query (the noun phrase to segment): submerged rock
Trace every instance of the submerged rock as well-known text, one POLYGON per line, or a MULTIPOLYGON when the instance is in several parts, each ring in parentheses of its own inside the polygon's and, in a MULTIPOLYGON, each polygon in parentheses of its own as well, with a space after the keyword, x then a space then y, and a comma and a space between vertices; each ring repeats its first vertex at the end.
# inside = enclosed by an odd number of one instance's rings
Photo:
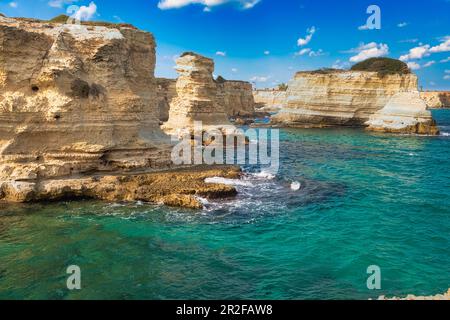
POLYGON ((418 91, 414 91, 410 92, 404 92, 398 93, 392 97, 384 108, 373 115, 366 124, 368 125, 368 130, 375 131, 393 133, 417 134, 430 135, 435 135, 439 134, 439 130, 436 125, 436 122, 433 120, 431 112, 427 108, 426 103, 421 99, 418 91))

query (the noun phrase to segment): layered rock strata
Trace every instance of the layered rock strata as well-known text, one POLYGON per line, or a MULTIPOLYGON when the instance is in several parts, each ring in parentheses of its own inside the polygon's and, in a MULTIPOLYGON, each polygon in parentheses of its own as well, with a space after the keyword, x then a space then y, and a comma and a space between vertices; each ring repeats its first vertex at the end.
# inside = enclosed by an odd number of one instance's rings
POLYGON ((393 133, 418 134, 435 135, 440 134, 431 113, 427 108, 426 102, 422 100, 418 91, 413 92, 402 92, 398 93, 391 98, 384 108, 372 115, 367 123, 368 127, 368 130, 375 131, 393 133))
POLYGON ((176 79, 158 78, 156 79, 157 89, 158 103, 159 117, 160 121, 164 122, 168 121, 169 117, 170 104, 175 97, 177 97, 176 84, 176 79))
MULTIPOLYGON (((100 198, 108 198, 100 193, 119 193, 128 194, 127 199, 131 199, 140 186, 151 182, 145 174, 170 168, 172 164, 170 156, 172 145, 169 138, 159 127, 156 83, 154 78, 155 58, 155 42, 152 34, 131 28, 118 26, 112 27, 89 25, 69 25, 33 20, 0 18, 0 199, 24 201, 39 200, 73 194, 72 189, 78 189, 92 197, 97 190, 100 198), (107 178, 111 176, 133 175, 137 183, 123 185, 120 179, 107 178), (93 176, 101 182, 87 183, 93 176), (54 186, 51 192, 42 192, 48 186, 54 186)), ((151 192, 146 197, 153 200, 151 192)))
POLYGON ((190 132, 194 130, 194 122, 202 122, 203 130, 231 128, 232 126, 228 119, 228 116, 223 106, 219 104, 219 100, 217 97, 217 85, 213 78, 214 64, 213 60, 191 52, 187 52, 180 56, 177 60, 176 70, 179 74, 176 85, 177 97, 173 99, 170 105, 169 115, 169 119, 162 127, 165 132, 172 135, 178 135, 184 131, 190 132))
POLYGON ((448 91, 430 91, 426 92, 421 92, 420 94, 422 99, 424 99, 426 103, 429 108, 450 108, 450 92, 448 91))
POLYGON ((226 112, 229 117, 245 117, 252 116, 255 112, 255 103, 252 91, 254 90, 251 83, 243 81, 228 80, 226 81, 217 83, 218 89, 218 103, 223 106, 226 112))
POLYGON ((375 72, 353 71, 343 71, 336 70, 329 72, 298 72, 288 85, 286 102, 284 108, 272 119, 272 123, 287 126, 325 127, 330 126, 362 126, 372 114, 383 108, 392 96, 401 91, 417 90, 417 77, 413 74, 380 76, 375 72))
POLYGON ((254 90, 253 93, 254 98, 257 110, 260 111, 273 112, 277 112, 281 110, 284 106, 286 102, 287 97, 287 93, 288 92, 274 89, 262 89, 260 90, 254 90))

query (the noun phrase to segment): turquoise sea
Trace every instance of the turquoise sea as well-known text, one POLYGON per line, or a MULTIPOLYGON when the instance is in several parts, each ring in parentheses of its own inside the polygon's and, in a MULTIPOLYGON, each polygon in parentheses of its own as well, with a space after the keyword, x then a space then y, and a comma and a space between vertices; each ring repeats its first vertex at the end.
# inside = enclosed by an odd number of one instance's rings
POLYGON ((450 110, 437 110, 433 113, 444 134, 438 137, 398 136, 370 133, 360 129, 294 129, 281 131, 281 169, 276 178, 248 173, 238 188, 241 194, 234 200, 210 202, 202 212, 139 203, 125 204, 88 201, 22 205, 0 205, 0 299, 366 299, 386 295, 427 295, 445 292, 450 286, 450 110), (82 290, 70 292, 66 287, 66 267, 77 264, 81 269, 82 290), (382 290, 368 290, 366 268, 376 264, 381 268, 382 290), (301 190, 293 191, 290 187, 293 181, 301 182, 301 190))

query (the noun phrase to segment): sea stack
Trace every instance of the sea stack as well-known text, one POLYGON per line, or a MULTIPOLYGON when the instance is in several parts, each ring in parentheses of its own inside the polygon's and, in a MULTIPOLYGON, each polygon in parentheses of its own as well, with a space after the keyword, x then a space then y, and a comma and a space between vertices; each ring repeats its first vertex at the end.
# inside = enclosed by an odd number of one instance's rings
MULTIPOLYGON (((236 176, 237 168, 174 168, 170 157, 173 146, 168 135, 160 129, 157 90, 154 76, 155 60, 155 42, 152 34, 127 26, 108 24, 71 25, 31 19, 15 19, 0 17, 0 200, 11 202, 22 202, 68 198, 86 198, 119 201, 141 200, 197 208, 202 206, 196 195, 219 197, 235 194, 234 187, 204 184, 204 179, 209 176, 228 175, 236 176)), ((194 72, 193 83, 179 82, 185 96, 204 97, 209 104, 208 96, 215 87, 201 77, 205 72, 194 72)), ((212 63, 202 59, 196 67, 212 71, 212 63)))
POLYGON ((176 62, 176 70, 179 74, 176 85, 177 97, 171 101, 169 113, 169 119, 162 127, 166 133, 177 136, 186 131, 193 132, 194 128, 194 122, 202 121, 203 130, 214 129, 223 130, 232 127, 224 107, 218 103, 217 92, 217 85, 213 78, 214 64, 213 60, 191 52, 186 52, 179 57, 176 62))
POLYGON ((413 74, 401 75, 397 74, 381 76, 376 72, 333 70, 321 70, 309 72, 298 72, 289 83, 286 95, 286 101, 282 110, 272 118, 272 123, 276 125, 298 127, 358 126, 363 126, 372 114, 383 108, 392 96, 401 91, 417 90, 417 77, 413 74))
POLYGON ((402 92, 398 93, 392 97, 384 108, 373 115, 366 124, 368 125, 368 130, 382 132, 412 134, 437 135, 439 131, 433 118, 431 112, 427 108, 425 101, 421 99, 418 91, 411 91, 409 92, 402 92))

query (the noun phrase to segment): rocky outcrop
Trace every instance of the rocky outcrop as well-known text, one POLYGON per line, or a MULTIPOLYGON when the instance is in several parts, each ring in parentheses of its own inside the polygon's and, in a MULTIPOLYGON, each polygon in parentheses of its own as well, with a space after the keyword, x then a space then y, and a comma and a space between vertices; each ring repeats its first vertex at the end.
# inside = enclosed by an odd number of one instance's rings
POLYGON ((403 298, 397 297, 389 298, 385 296, 381 296, 377 299, 380 300, 416 300, 420 301, 431 300, 450 300, 450 288, 446 293, 434 295, 435 296, 418 296, 410 294, 403 298))
POLYGON ((159 117, 160 121, 165 122, 169 120, 169 115, 170 105, 173 99, 177 96, 176 85, 176 79, 158 78, 156 79, 157 89, 158 103, 159 117))
POLYGON ((286 102, 287 95, 285 94, 288 92, 275 89, 262 89, 258 90, 254 90, 253 95, 255 100, 257 111, 273 112, 277 112, 281 110, 284 106, 286 102))
POLYGON ((426 103, 421 99, 418 91, 413 92, 402 92, 398 93, 392 97, 384 108, 372 115, 367 123, 368 127, 368 130, 375 131, 393 133, 418 134, 437 135, 439 131, 434 120, 432 118, 431 112, 427 108, 426 103))
POLYGON ((181 55, 177 60, 177 64, 176 69, 179 74, 176 85, 177 97, 173 99, 170 105, 169 115, 169 119, 163 126, 163 130, 172 135, 177 135, 186 130, 193 131, 194 127, 194 122, 201 121, 204 129, 220 129, 232 126, 228 119, 228 116, 223 106, 219 104, 217 96, 217 85, 213 78, 214 64, 213 60, 191 52, 188 52, 181 55))
POLYGON ((252 92, 253 88, 251 83, 243 81, 229 80, 225 80, 227 81, 217 83, 218 89, 218 101, 219 105, 223 106, 225 110, 229 117, 233 117, 252 116, 255 111, 255 103, 252 92))
POLYGON ((83 199, 92 199, 118 202, 129 201, 141 201, 164 204, 170 206, 198 209, 203 207, 202 198, 212 199, 236 196, 237 191, 233 186, 218 184, 210 184, 205 182, 206 178, 223 177, 233 179, 239 178, 240 168, 231 166, 213 167, 208 167, 194 167, 138 174, 92 174, 76 178, 44 179, 37 182, 22 181, 0 184, 0 198, 10 202, 28 202, 46 200, 83 199))
POLYGON ((290 82, 286 93, 287 97, 285 106, 277 115, 272 118, 272 123, 285 126, 310 126, 315 127, 338 126, 362 126, 372 114, 383 108, 392 96, 401 91, 417 90, 417 77, 413 74, 407 74, 401 75, 397 74, 381 76, 375 72, 334 70, 327 72, 298 72, 290 82))
MULTIPOLYGON (((100 191, 110 194, 122 194, 129 200, 137 198, 138 189, 150 182, 145 174, 168 169, 172 166, 170 155, 172 148, 169 137, 160 130, 156 83, 154 78, 155 58, 155 42, 152 34, 131 28, 118 26, 73 25, 0 17, 0 199, 24 201, 59 197, 75 193, 91 197, 106 198, 100 191), (108 176, 131 176, 135 184, 122 185, 120 180, 108 176), (108 188, 95 180, 108 182, 108 188), (52 186, 52 192, 44 192, 48 186, 52 186)), ((196 96, 198 87, 194 85, 192 94, 196 96)), ((189 91, 188 83, 184 88, 183 94, 189 91)), ((153 199, 150 191, 145 198, 153 199)))
POLYGON ((421 92, 420 94, 422 99, 424 99, 426 103, 429 108, 450 108, 450 92, 448 91, 429 91, 425 92, 421 92))
MULTIPOLYGON (((252 92, 252 85, 248 82, 233 80, 226 80, 223 82, 216 82, 217 86, 217 103, 222 107, 229 117, 246 116, 252 116, 255 111, 255 104, 252 92)), ((176 84, 177 80, 175 79, 157 78, 158 96, 158 102, 160 113, 160 120, 164 122, 168 121, 169 115, 170 105, 173 99, 177 97, 176 84)))

